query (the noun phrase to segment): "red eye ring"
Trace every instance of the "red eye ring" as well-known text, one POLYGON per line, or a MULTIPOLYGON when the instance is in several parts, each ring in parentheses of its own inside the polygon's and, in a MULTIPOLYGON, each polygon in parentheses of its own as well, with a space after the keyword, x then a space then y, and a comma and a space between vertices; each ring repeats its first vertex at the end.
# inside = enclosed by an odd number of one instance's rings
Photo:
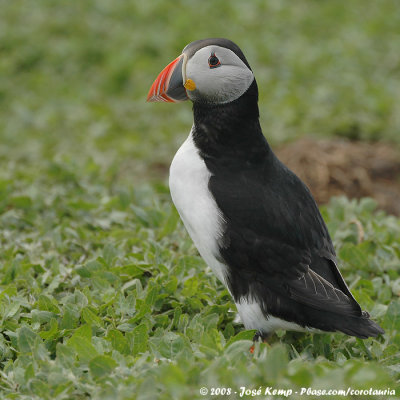
POLYGON ((214 54, 216 53, 211 53, 211 55, 208 60, 209 67, 212 68, 216 68, 220 66, 221 65, 220 61, 216 55, 214 54))

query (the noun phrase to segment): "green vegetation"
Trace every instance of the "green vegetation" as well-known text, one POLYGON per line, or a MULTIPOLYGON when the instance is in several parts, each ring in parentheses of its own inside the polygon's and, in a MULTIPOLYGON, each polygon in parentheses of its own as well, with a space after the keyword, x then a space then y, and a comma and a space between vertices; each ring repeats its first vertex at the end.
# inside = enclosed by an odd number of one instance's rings
POLYGON ((191 127, 191 105, 145 104, 146 93, 156 75, 188 42, 202 37, 225 36, 235 40, 244 50, 259 82, 263 128, 273 144, 306 134, 334 135, 399 141, 400 111, 400 15, 397 1, 363 2, 273 1, 153 2, 125 1, 16 1, 0 3, 0 154, 0 397, 11 399, 200 399, 200 387, 250 388, 272 386, 276 388, 393 388, 400 394, 400 220, 375 211, 372 200, 353 201, 334 199, 323 211, 341 260, 341 269, 356 298, 387 331, 383 337, 363 341, 340 334, 278 333, 269 344, 258 344, 253 355, 249 351, 252 334, 234 321, 236 309, 228 294, 199 257, 172 206, 166 184, 166 165, 191 127))

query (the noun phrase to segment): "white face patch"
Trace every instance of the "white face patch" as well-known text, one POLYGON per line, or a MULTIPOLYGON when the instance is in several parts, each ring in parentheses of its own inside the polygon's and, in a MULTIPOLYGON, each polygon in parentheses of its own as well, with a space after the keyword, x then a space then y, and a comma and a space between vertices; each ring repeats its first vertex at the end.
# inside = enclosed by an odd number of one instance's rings
POLYGON ((192 101, 202 101, 212 103, 226 103, 234 101, 242 95, 250 86, 254 79, 253 73, 239 57, 232 51, 226 48, 215 45, 211 45, 198 50, 187 62, 184 78, 193 80, 197 88, 193 91, 187 90, 187 94, 192 101), (216 67, 210 69, 209 59, 213 53, 221 63, 216 67))

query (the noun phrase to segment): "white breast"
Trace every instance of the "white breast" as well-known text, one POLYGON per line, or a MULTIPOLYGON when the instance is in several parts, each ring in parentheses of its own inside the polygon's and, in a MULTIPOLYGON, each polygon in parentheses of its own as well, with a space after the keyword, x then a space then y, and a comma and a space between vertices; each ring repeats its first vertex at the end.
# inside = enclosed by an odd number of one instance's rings
POLYGON ((170 169, 169 183, 172 199, 188 232, 202 257, 208 265, 222 282, 225 283, 225 278, 226 266, 218 261, 219 250, 217 241, 222 235, 222 228, 223 218, 219 209, 207 186, 211 175, 204 161, 200 156, 193 140, 191 131, 189 136, 179 149, 172 162, 170 169))

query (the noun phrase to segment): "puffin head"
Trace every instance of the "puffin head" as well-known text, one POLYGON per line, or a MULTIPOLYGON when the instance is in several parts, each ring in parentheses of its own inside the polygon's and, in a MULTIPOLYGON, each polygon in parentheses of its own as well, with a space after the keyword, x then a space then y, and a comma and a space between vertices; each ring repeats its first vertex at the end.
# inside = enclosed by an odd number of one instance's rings
POLYGON ((223 104, 232 102, 242 96, 249 88, 254 80, 254 75, 245 57, 239 47, 229 39, 215 38, 194 41, 183 49, 182 54, 164 68, 153 83, 148 94, 147 101, 152 102, 177 102, 189 99, 195 103, 216 104, 223 104))

